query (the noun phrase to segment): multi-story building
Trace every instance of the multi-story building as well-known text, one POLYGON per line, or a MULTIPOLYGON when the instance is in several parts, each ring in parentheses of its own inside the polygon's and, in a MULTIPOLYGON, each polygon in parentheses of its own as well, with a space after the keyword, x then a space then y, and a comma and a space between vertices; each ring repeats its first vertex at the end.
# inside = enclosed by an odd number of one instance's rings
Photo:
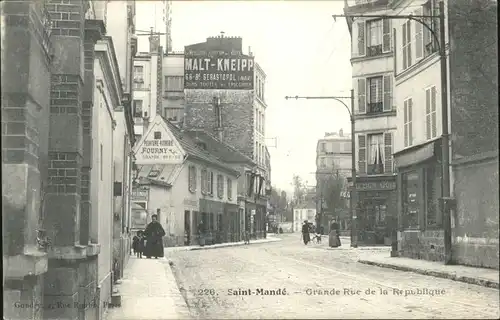
POLYGON ((329 222, 335 217, 339 222, 342 229, 346 229, 348 222, 348 203, 349 197, 348 190, 348 186, 346 178, 350 176, 352 165, 352 155, 351 134, 344 134, 343 129, 338 132, 326 132, 323 138, 318 140, 316 152, 316 208, 319 214, 316 218, 321 219, 315 222, 324 227, 324 232, 329 232, 329 222), (331 201, 326 201, 326 197, 336 197, 331 201), (338 192, 338 196, 333 194, 338 192), (334 207, 329 209, 329 205, 334 207), (335 189, 332 188, 335 183, 335 189))
MULTIPOLYGON (((131 146, 130 134, 132 126, 130 110, 123 103, 123 90, 113 42, 105 33, 104 10, 95 10, 97 4, 90 1, 59 3, 39 1, 2 3, 6 23, 3 38, 2 75, 12 80, 2 86, 2 124, 7 134, 2 145, 4 178, 3 211, 5 216, 4 257, 6 295, 9 302, 4 304, 4 312, 9 319, 30 318, 99 319, 111 299, 111 282, 116 273, 112 270, 113 252, 113 212, 118 188, 113 170, 116 166, 114 145, 131 146), (39 305, 42 300, 44 305, 39 308, 16 308, 16 302, 39 305), (52 308, 55 302, 72 304, 73 308, 52 308), (116 128, 121 126, 121 136, 115 136, 116 128), (23 67, 12 68, 20 63, 23 67)), ((126 160, 128 155, 125 150, 119 157, 126 160)), ((119 220, 126 214, 120 211, 119 220)))
MULTIPOLYGON (((242 171, 224 160, 234 163, 236 157, 240 159, 245 156, 202 131, 183 131, 158 114, 151 122, 145 133, 134 149, 138 168, 136 182, 142 189, 145 198, 141 201, 136 199, 134 203, 137 207, 134 219, 139 227, 144 226, 149 222, 151 215, 157 214, 166 232, 164 239, 164 246, 177 246, 199 243, 198 235, 202 234, 206 244, 209 244, 240 240, 240 226, 243 216, 238 209, 238 178, 242 171), (212 152, 217 149, 217 156, 212 152)), ((246 157, 247 162, 252 160, 246 157)))
MULTIPOLYGON (((185 130, 202 129, 212 134, 222 141, 253 159, 255 166, 251 168, 249 178, 254 180, 252 195, 248 196, 246 209, 247 221, 257 219, 259 228, 254 235, 260 237, 264 236, 264 223, 267 206, 267 194, 270 188, 266 166, 265 127, 265 73, 254 61, 253 55, 243 55, 241 38, 213 37, 204 42, 186 47, 186 53, 169 52, 162 57, 162 68, 158 68, 154 61, 156 57, 152 52, 159 52, 152 49, 149 54, 142 55, 135 62, 138 71, 143 70, 144 77, 149 78, 150 86, 144 86, 144 92, 134 98, 136 104, 142 107, 141 113, 151 117, 157 114, 161 114, 172 123, 185 130), (226 58, 220 60, 220 73, 211 73, 198 68, 199 58, 196 58, 199 51, 211 52, 218 51, 224 52, 226 58), (160 81, 162 87, 155 94, 153 81, 160 81), (235 59, 232 65, 230 59, 235 59)), ((140 134, 144 125, 136 125, 136 134, 140 134)))
MULTIPOLYGON (((396 116, 396 104, 393 98, 394 94, 394 40, 392 34, 392 23, 390 19, 372 18, 356 18, 355 20, 347 19, 352 41, 352 53, 351 57, 353 85, 355 97, 354 108, 356 148, 355 152, 357 163, 357 180, 356 185, 357 199, 353 199, 356 207, 358 238, 359 243, 390 243, 390 236, 396 226, 397 206, 396 180, 393 167, 393 153, 394 139, 398 124, 396 116)), ((377 15, 390 14, 391 10, 387 0, 377 0, 375 1, 360 1, 355 4, 344 9, 346 15, 353 14, 364 14, 377 15)))
MULTIPOLYGON (((396 38, 395 55, 395 77, 398 132, 395 141, 395 160, 398 171, 399 199, 400 254, 409 257, 440 261, 444 260, 444 247, 443 216, 439 201, 442 195, 442 142, 443 124, 451 133, 451 168, 447 169, 450 173, 451 196, 455 198, 456 204, 452 209, 452 258, 455 262, 479 266, 498 267, 498 100, 496 80, 498 59, 492 45, 496 43, 494 16, 497 9, 497 1, 479 1, 473 4, 463 1, 444 1, 445 30, 441 30, 438 18, 426 20, 427 24, 434 32, 437 37, 444 31, 445 43, 440 43, 427 28, 415 21, 397 20, 394 24, 396 38), (447 69, 448 88, 441 88, 442 76, 439 51, 443 45, 449 58, 447 69), (450 91, 447 97, 449 118, 446 124, 442 118, 442 96, 450 91), (463 12, 467 12, 467 21, 463 21, 463 12), (487 68, 483 63, 478 61, 488 61, 487 68)), ((400 14, 429 15, 439 16, 440 12, 437 0, 393 2, 393 6, 400 14)))

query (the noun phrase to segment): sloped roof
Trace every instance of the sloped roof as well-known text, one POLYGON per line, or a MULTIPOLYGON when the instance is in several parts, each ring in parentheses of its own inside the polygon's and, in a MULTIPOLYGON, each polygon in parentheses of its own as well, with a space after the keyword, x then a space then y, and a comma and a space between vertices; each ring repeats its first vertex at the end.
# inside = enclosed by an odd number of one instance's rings
POLYGON ((208 151, 204 150, 197 146, 196 142, 190 135, 183 132, 169 121, 163 118, 167 126, 171 132, 180 144, 183 149, 188 155, 188 157, 194 158, 211 164, 236 176, 239 175, 239 172, 235 170, 230 166, 218 157, 212 154, 208 151))
POLYGON ((205 131, 198 129, 191 129, 185 132, 196 142, 201 141, 205 143, 208 152, 212 153, 223 161, 227 163, 243 163, 253 165, 255 165, 255 163, 252 159, 228 144, 221 141, 209 133, 205 131))

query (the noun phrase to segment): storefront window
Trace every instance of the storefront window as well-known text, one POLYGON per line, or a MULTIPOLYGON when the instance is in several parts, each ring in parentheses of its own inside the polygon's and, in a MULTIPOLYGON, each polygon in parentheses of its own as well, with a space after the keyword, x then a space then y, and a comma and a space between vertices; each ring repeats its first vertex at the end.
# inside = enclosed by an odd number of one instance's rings
POLYGON ((402 174, 403 210, 403 227, 407 229, 419 229, 419 221, 418 188, 418 184, 419 176, 417 172, 408 172, 402 174))

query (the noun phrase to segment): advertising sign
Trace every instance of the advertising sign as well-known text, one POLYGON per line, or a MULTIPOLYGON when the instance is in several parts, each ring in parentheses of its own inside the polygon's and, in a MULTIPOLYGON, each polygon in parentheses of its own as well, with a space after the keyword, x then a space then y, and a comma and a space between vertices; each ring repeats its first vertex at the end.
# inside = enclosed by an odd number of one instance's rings
POLYGON ((181 164, 183 161, 183 153, 176 140, 168 130, 164 124, 160 123, 154 123, 151 128, 139 143, 136 149, 135 154, 137 164, 181 164))
POLYGON ((252 90, 254 82, 254 58, 250 56, 239 54, 227 53, 219 51, 192 51, 186 50, 184 66, 185 72, 185 89, 223 89, 246 90, 252 90))

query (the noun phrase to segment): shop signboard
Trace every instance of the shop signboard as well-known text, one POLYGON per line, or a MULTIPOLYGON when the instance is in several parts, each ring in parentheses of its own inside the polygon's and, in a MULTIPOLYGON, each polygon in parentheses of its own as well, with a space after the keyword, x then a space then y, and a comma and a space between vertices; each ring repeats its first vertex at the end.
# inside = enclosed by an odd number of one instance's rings
POLYGON ((356 190, 359 191, 363 191, 382 190, 388 190, 386 191, 395 190, 396 188, 396 182, 394 181, 375 181, 373 182, 357 182, 356 185, 356 190))
POLYGON ((170 132, 164 123, 161 121, 152 123, 151 127, 135 149, 136 164, 140 165, 145 164, 181 164, 184 159, 184 154, 178 142, 170 132))
POLYGON ((238 52, 211 51, 207 50, 192 50, 185 48, 184 72, 185 76, 184 85, 184 89, 206 89, 211 90, 215 89, 232 90, 252 90, 254 83, 254 59, 252 56, 244 55, 238 52))

